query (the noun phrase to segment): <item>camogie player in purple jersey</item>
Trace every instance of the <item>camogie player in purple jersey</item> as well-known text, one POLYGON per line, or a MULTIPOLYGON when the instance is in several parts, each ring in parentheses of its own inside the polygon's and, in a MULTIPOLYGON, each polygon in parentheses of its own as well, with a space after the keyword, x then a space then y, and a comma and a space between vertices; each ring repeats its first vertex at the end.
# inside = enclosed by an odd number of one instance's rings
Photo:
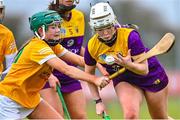
MULTIPOLYGON (((42 97, 62 115, 63 115, 63 110, 60 99, 59 98, 57 92, 53 89, 56 89, 56 83, 52 81, 54 80, 52 79, 58 79, 60 82, 61 86, 61 90, 69 112, 72 119, 85 119, 87 118, 86 107, 86 99, 83 93, 82 87, 80 81, 71 77, 68 76, 54 69, 53 74, 49 79, 49 82, 47 82, 45 87, 40 92, 42 97)), ((49 9, 57 11, 63 19, 63 21, 61 25, 61 32, 63 35, 64 33, 63 40, 60 44, 68 50, 72 52, 81 56, 84 56, 84 49, 83 44, 85 28, 84 14, 80 11, 76 9, 74 9, 78 3, 80 1, 74 0, 55 0, 49 5, 49 9)), ((98 68, 100 69, 100 66, 102 69, 100 70, 102 73, 104 68, 99 64, 98 68)), ((70 65, 75 67, 78 65, 75 65, 69 62, 66 63, 70 65)), ((104 69, 104 74, 106 74, 105 71, 104 69)))
MULTIPOLYGON (((167 89, 168 82, 168 78, 163 67, 159 62, 156 57, 153 57, 140 63, 132 62, 149 50, 144 46, 139 33, 134 29, 119 27, 121 28, 115 27, 118 23, 112 9, 108 3, 100 2, 91 7, 90 18, 90 25, 93 30, 96 34, 89 40, 85 49, 85 53, 84 57, 85 61, 85 71, 92 74, 95 68, 97 62, 101 64, 105 67, 109 74, 113 74, 124 66, 127 70, 112 80, 119 101, 123 111, 123 115, 124 119, 139 119, 139 113, 141 104, 144 96, 152 119, 168 119, 168 113, 167 109, 168 95, 168 87, 167 89), (112 57, 114 56, 118 56, 120 58, 112 57)), ((93 97, 96 102, 96 113, 101 114, 105 111, 105 107, 102 101, 97 87, 89 83, 90 90, 93 97)))

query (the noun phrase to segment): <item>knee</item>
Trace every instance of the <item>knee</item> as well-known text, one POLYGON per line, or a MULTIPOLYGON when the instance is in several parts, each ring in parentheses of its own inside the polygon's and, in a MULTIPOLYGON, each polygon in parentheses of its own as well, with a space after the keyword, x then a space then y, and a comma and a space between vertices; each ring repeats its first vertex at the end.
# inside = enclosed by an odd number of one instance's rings
POLYGON ((167 110, 162 109, 164 110, 160 109, 156 109, 152 111, 152 110, 149 111, 152 119, 168 119, 168 115, 167 110))
POLYGON ((83 112, 74 114, 71 115, 72 119, 87 119, 87 115, 86 112, 83 112))
POLYGON ((124 118, 127 119, 138 119, 139 117, 139 111, 134 108, 131 108, 127 110, 124 112, 124 118))
POLYGON ((78 117, 78 119, 87 119, 87 118, 86 114, 80 114, 78 117))
POLYGON ((169 119, 168 115, 166 114, 162 114, 156 113, 152 114, 151 112, 151 118, 154 119, 169 119))

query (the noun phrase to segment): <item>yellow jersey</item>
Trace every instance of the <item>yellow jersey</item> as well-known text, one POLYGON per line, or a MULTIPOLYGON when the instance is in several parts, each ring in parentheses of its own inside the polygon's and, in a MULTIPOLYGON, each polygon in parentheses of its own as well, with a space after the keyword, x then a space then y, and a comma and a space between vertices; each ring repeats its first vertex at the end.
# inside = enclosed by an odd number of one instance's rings
POLYGON ((3 64, 5 56, 8 55, 15 54, 17 51, 17 49, 15 41, 13 34, 8 28, 1 24, 0 25, 0 72, 1 74, 4 69, 3 64))
POLYGON ((19 52, 15 59, 14 63, 13 63, 9 72, 5 78, 1 83, 0 81, 0 94, 4 95, 15 101, 23 106, 27 108, 34 108, 39 104, 40 100, 40 96, 39 92, 47 81, 48 78, 51 73, 52 69, 46 62, 50 59, 57 57, 59 57, 66 53, 67 50, 59 44, 53 47, 49 47, 46 43, 46 42, 35 37, 36 38, 32 38, 30 42, 19 52))
POLYGON ((130 33, 133 29, 122 28, 118 28, 117 31, 117 38, 115 43, 111 46, 109 46, 103 43, 99 40, 98 39, 98 34, 95 34, 89 41, 87 46, 88 48, 89 54, 90 54, 92 58, 96 60, 96 62, 103 64, 106 64, 104 60, 102 58, 101 60, 101 55, 114 55, 114 57, 117 53, 121 53, 124 56, 126 56, 128 51, 128 37, 130 33))
POLYGON ((62 31, 60 32, 65 33, 63 34, 65 35, 60 37, 65 38, 75 37, 84 36, 85 28, 84 16, 82 12, 78 10, 74 9, 71 11, 71 16, 72 16, 70 20, 68 21, 64 20, 61 25, 61 27, 62 31))

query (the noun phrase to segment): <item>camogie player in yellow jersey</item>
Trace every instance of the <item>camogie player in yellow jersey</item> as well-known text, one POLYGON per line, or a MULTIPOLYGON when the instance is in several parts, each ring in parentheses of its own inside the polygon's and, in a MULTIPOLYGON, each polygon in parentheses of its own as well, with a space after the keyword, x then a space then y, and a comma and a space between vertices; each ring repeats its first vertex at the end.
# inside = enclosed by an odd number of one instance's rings
MULTIPOLYGON (((81 66, 84 66, 84 62, 83 58, 67 50, 62 46, 58 44, 60 40, 60 24, 62 19, 57 12, 51 10, 39 12, 35 14, 31 17, 29 19, 31 30, 34 32, 35 36, 28 41, 19 51, 7 75, 4 80, 0 82, 0 119, 22 119, 26 117, 32 119, 63 119, 61 115, 52 107, 44 100, 41 98, 39 92, 43 87, 47 81, 52 71, 52 69, 56 69, 61 72, 73 78, 78 79, 89 82, 96 85, 101 87, 105 87, 109 82, 108 78, 103 76, 101 77, 97 77, 93 75, 84 72, 75 67, 70 66, 63 61, 64 60, 68 61, 81 66)), ((60 81, 56 81, 57 84, 60 81)))
MULTIPOLYGON (((108 3, 101 2, 92 6, 90 14, 90 25, 96 34, 89 40, 86 48, 84 57, 86 65, 85 66, 85 71, 92 74, 95 68, 97 62, 101 64, 105 67, 109 74, 113 74, 124 66, 127 70, 113 79, 113 83, 117 97, 122 108, 123 114, 124 119, 139 119, 139 113, 141 104, 144 96, 145 97, 150 115, 151 115, 152 119, 168 119, 167 103, 168 99, 168 87, 167 89, 168 82, 168 78, 164 69, 155 56, 140 63, 133 62, 141 56, 141 55, 150 50, 144 46, 139 33, 134 29, 120 27, 118 28, 116 27, 118 23, 112 9, 108 3), (112 56, 117 56, 115 58, 112 56)), ((88 84, 93 97, 96 102, 96 113, 101 114, 105 111, 105 107, 99 93, 97 87, 92 84, 88 84)))
MULTIPOLYGON (((66 75, 64 73, 57 71, 59 70, 54 70, 53 73, 49 79, 49 83, 48 81, 45 86, 40 92, 41 96, 50 104, 62 115, 63 115, 63 110, 60 99, 59 98, 56 91, 52 88, 56 88, 56 84, 55 84, 53 79, 59 80, 61 85, 61 91, 63 95, 65 101, 71 118, 74 119, 85 119, 87 118, 86 105, 86 99, 84 93, 83 95, 83 90, 81 84, 79 80, 66 75), (81 105, 78 104, 81 103, 81 105)), ((84 14, 80 11, 74 8, 77 6, 75 5, 79 3, 79 0, 54 0, 54 1, 50 3, 49 8, 50 10, 54 10, 58 12, 59 14, 63 19, 63 21, 61 25, 61 29, 64 34, 63 39, 60 44, 68 50, 78 55, 83 56, 84 56, 84 49, 83 45, 85 30, 85 25, 84 14)), ((77 67, 77 65, 76 65, 71 62, 66 61, 67 64, 77 67)), ((102 68, 99 63, 99 65, 97 65, 99 70, 103 73, 103 69, 99 69, 102 68)))
POLYGON ((13 34, 7 27, 2 24, 4 16, 4 12, 5 8, 3 1, 4 0, 0 0, 0 81, 2 80, 7 73, 10 67, 17 52, 17 49, 15 41, 13 34))

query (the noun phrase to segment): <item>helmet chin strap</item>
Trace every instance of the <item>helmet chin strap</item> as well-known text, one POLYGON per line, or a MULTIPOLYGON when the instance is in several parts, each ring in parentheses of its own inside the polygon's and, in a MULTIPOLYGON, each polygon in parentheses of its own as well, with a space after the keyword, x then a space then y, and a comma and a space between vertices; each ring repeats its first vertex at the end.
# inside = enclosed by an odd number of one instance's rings
POLYGON ((54 46, 58 44, 59 42, 60 44, 60 40, 55 40, 51 39, 47 40, 43 39, 45 38, 45 26, 43 24, 42 28, 43 36, 41 38, 40 35, 36 32, 35 31, 35 35, 40 39, 44 41, 50 46, 54 46))
POLYGON ((54 46, 61 42, 61 40, 51 40, 53 39, 46 40, 44 39, 45 42, 50 46, 54 46))
POLYGON ((43 36, 41 38, 40 36, 37 32, 36 30, 35 33, 35 34, 38 38, 43 40, 45 37, 45 25, 43 25, 42 28, 43 36))
POLYGON ((76 5, 68 6, 61 4, 59 6, 60 11, 62 11, 62 13, 69 11, 70 11, 76 7, 76 5))
POLYGON ((110 40, 103 40, 102 38, 98 37, 99 40, 109 46, 111 46, 115 43, 117 36, 117 32, 115 32, 110 40))

